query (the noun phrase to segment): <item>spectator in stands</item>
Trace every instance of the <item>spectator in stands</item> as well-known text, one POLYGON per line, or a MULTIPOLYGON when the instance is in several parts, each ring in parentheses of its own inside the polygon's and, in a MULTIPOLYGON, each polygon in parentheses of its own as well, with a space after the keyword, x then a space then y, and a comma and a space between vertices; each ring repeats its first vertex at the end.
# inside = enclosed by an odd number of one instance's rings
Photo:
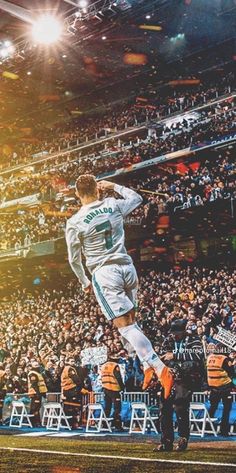
MULTIPOLYGON (((35 358, 38 349, 43 372, 51 369, 56 374, 53 379, 54 389, 59 392, 57 386, 58 375, 63 370, 67 343, 80 366, 80 351, 87 346, 97 346, 99 342, 111 346, 112 351, 120 354, 119 362, 123 360, 129 360, 126 353, 120 353, 122 347, 118 332, 108 323, 104 319, 94 298, 89 299, 82 293, 75 280, 63 281, 57 276, 56 281, 57 286, 48 287, 38 286, 36 291, 31 292, 27 289, 17 289, 0 305, 0 354, 2 361, 2 372, 10 365, 13 378, 18 375, 17 367, 22 368, 24 378, 30 369, 30 364, 35 358), (99 340, 95 340, 97 330, 99 334, 99 340), (13 347, 19 347, 18 351, 13 347)), ((221 324, 225 327, 224 314, 227 309, 227 329, 234 328, 235 311, 232 302, 235 292, 236 273, 234 269, 227 268, 214 270, 205 268, 189 267, 183 269, 177 268, 164 272, 140 270, 140 286, 137 317, 140 324, 147 333, 156 348, 161 344, 168 333, 171 324, 174 319, 180 318, 188 321, 188 328, 192 329, 195 324, 205 346, 210 341, 214 341, 214 335, 217 330, 217 326, 221 324), (144 323, 149 318, 148 325, 144 323)), ((133 363, 135 374, 135 390, 140 390, 143 382, 143 372, 139 360, 135 357, 133 363)), ((95 372, 92 377, 93 390, 101 389, 100 377, 95 372)), ((51 390, 53 385, 49 383, 51 390)))

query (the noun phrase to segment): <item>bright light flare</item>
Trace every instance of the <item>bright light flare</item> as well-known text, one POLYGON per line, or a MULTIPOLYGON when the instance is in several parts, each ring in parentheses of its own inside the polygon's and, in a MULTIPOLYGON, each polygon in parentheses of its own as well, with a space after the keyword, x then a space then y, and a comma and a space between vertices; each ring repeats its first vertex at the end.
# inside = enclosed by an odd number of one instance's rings
POLYGON ((81 8, 86 8, 88 5, 88 1, 86 0, 81 0, 78 2, 78 6, 81 8))
POLYGON ((5 41, 0 49, 0 57, 4 59, 11 57, 14 53, 15 49, 13 45, 10 41, 5 41))
POLYGON ((61 23, 57 17, 50 15, 46 14, 39 17, 34 23, 32 28, 32 32, 33 40, 37 43, 49 45, 58 41, 61 37, 63 28, 61 23))

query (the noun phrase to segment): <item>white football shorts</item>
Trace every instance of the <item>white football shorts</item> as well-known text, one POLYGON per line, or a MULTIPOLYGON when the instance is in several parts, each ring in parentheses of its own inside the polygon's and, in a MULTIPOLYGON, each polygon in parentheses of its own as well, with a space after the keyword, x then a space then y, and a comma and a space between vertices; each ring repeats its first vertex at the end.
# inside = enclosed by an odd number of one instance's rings
POLYGON ((132 263, 128 264, 107 264, 95 270, 92 279, 92 283, 95 295, 103 313, 108 320, 112 320, 125 314, 135 307, 136 298, 138 287, 138 279, 135 267, 132 263))

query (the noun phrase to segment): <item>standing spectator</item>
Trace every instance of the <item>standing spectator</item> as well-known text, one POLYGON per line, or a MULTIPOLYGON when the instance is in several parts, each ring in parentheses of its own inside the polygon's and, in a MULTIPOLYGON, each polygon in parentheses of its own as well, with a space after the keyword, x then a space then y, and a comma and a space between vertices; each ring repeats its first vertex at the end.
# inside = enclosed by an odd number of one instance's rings
POLYGON ((43 212, 40 212, 38 216, 38 223, 41 227, 42 226, 45 224, 45 216, 43 212))
POLYGON ((27 393, 27 389, 28 383, 27 375, 24 371, 22 367, 18 366, 17 368, 17 372, 13 379, 14 383, 14 392, 18 394, 18 393, 20 394, 27 393))

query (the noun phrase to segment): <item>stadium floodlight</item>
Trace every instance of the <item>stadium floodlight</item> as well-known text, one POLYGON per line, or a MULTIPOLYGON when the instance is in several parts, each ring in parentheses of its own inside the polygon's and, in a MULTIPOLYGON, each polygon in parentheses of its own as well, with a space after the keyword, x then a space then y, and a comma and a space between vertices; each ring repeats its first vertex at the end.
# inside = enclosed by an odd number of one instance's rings
POLYGON ((3 48, 0 50, 0 54, 1 58, 7 58, 8 56, 8 52, 7 48, 3 48))
POLYGON ((32 28, 32 32, 33 40, 37 43, 48 45, 57 42, 60 38, 62 34, 63 27, 60 21, 57 17, 48 14, 44 14, 37 19, 33 24, 32 28))
POLYGON ((88 5, 88 1, 86 0, 79 0, 78 5, 80 8, 86 8, 88 5))
POLYGON ((8 40, 5 40, 0 46, 0 57, 4 59, 8 58, 14 53, 15 49, 12 43, 8 40))

